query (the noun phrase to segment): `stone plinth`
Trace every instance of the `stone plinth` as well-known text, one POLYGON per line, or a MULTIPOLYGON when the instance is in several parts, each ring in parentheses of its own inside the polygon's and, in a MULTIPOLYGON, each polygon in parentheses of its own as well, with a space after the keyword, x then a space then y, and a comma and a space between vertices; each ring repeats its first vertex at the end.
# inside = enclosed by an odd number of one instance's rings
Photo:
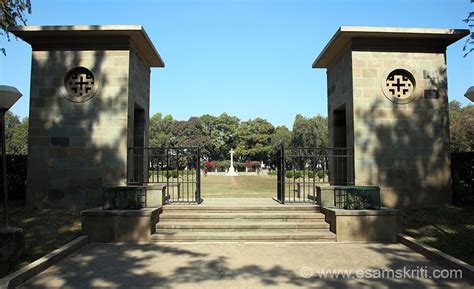
POLYGON ((355 241, 376 242, 396 242, 398 234, 403 232, 403 212, 395 209, 382 208, 381 210, 349 210, 330 208, 320 208, 325 215, 326 222, 330 223, 330 230, 335 233, 337 242, 351 242, 355 241))
POLYGON ((127 160, 127 147, 146 147, 148 143, 150 68, 155 67, 163 67, 164 64, 149 38, 141 26, 29 26, 12 28, 12 33, 32 45, 32 63, 29 120, 27 207, 68 207, 83 208, 99 205, 102 197, 100 189, 104 186, 126 185, 127 166, 135 165, 138 176, 146 176, 144 157, 127 160))
POLYGON ((226 174, 226 176, 238 176, 238 173, 236 172, 234 167, 232 166, 231 166, 226 174))
POLYGON ((88 236, 90 242, 104 243, 113 242, 149 242, 152 234, 154 233, 161 209, 161 208, 144 208, 137 210, 105 210, 101 208, 95 208, 87 210, 81 212, 82 226, 82 235, 88 236))
POLYGON ((449 128, 446 65, 446 47, 469 34, 469 30, 437 29, 413 29, 366 27, 341 27, 333 37, 313 64, 313 68, 327 68, 328 115, 330 147, 354 147, 354 172, 356 185, 375 185, 381 187, 382 204, 391 207, 421 207, 443 205, 451 202, 451 186, 449 140, 449 128))

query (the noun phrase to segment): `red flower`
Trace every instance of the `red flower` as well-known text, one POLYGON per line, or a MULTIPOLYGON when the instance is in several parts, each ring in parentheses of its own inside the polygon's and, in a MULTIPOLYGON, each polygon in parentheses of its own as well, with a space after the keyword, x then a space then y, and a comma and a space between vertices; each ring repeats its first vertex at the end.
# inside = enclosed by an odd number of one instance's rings
POLYGON ((204 166, 208 168, 214 167, 218 165, 218 162, 210 161, 212 162, 207 161, 205 163, 204 161, 204 166))

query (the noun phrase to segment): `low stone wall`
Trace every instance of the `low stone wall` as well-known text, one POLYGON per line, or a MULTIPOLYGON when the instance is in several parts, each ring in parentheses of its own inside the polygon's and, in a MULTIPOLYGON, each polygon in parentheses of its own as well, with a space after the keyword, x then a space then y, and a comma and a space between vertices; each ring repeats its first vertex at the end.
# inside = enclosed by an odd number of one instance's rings
POLYGON ((104 210, 100 207, 81 211, 82 227, 82 235, 89 236, 89 241, 93 243, 128 242, 149 242, 152 234, 155 232, 155 226, 158 221, 162 208, 143 208, 139 210, 104 210))
POLYGON ((325 215, 326 222, 330 223, 330 230, 335 233, 337 242, 352 241, 379 242, 397 242, 397 234, 403 233, 403 212, 400 210, 387 208, 383 208, 379 210, 348 210, 322 207, 321 210, 325 215))

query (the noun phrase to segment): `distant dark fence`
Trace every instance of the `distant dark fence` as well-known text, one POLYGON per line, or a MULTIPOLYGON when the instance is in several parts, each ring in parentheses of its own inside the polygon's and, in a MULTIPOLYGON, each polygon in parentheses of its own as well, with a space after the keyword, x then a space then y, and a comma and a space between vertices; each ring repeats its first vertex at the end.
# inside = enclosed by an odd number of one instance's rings
POLYGON ((457 205, 461 205, 474 204, 474 190, 473 192, 474 184, 474 152, 464 152, 462 153, 452 153, 451 156, 452 183, 453 193, 453 203, 457 205))
MULTIPOLYGON (((27 155, 7 155, 7 170, 8 186, 8 190, 9 200, 21 201, 25 201, 26 197, 26 191, 27 169, 27 155)), ((3 202, 3 177, 0 177, 0 195, 2 196, 0 202, 3 202)), ((0 163, 0 170, 1 168, 1 161, 0 163)))

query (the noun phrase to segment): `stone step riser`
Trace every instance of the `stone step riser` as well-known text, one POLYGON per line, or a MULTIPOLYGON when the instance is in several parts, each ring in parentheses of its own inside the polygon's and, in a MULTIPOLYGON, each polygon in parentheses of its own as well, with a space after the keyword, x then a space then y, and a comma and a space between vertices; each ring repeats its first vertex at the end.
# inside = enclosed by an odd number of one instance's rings
POLYGON ((191 237, 193 236, 185 237, 173 237, 158 235, 154 235, 151 240, 153 242, 182 242, 180 241, 189 242, 216 241, 250 241, 271 242, 278 241, 282 242, 305 241, 309 242, 322 241, 331 242, 335 241, 335 237, 330 236, 326 237, 302 237, 302 238, 287 236, 275 236, 271 237, 265 236, 248 236, 242 237, 214 236, 206 238, 204 237, 191 237))
POLYGON ((302 211, 290 211, 292 212, 284 211, 268 211, 248 210, 249 211, 241 210, 226 211, 212 210, 193 210, 187 211, 171 210, 165 210, 164 209, 163 214, 216 214, 281 214, 290 213, 295 214, 299 213, 306 214, 321 214, 320 212, 302 211))
POLYGON ((244 240, 219 239, 211 240, 213 239, 207 240, 183 240, 179 239, 171 240, 152 239, 151 242, 166 243, 203 243, 210 242, 208 243, 217 242, 230 242, 228 243, 235 242, 275 242, 282 243, 309 242, 313 243, 326 242, 335 242, 335 239, 314 239, 294 240, 282 239, 276 240, 274 239, 270 240, 260 239, 250 240, 252 239, 244 240))
POLYGON ((156 228, 158 230, 319 230, 317 229, 325 230, 329 229, 329 224, 309 224, 306 226, 300 226, 294 225, 286 226, 278 224, 274 226, 267 225, 263 226, 256 226, 240 225, 232 226, 226 225, 222 226, 216 225, 217 226, 207 225, 202 226, 196 225, 191 226, 187 225, 182 226, 178 224, 171 225, 157 225, 156 228))
POLYGON ((309 218, 301 219, 293 219, 295 218, 287 219, 224 219, 226 220, 218 219, 206 219, 184 218, 178 219, 160 220, 160 222, 166 223, 170 223, 172 222, 176 224, 179 223, 206 223, 208 222, 217 223, 225 221, 227 223, 236 223, 236 224, 244 222, 245 223, 258 223, 262 222, 279 224, 280 223, 302 223, 304 224, 309 223, 311 224, 324 222, 324 219, 307 219, 309 218))
MULTIPOLYGON (((170 235, 174 233, 181 233, 185 231, 188 233, 202 233, 206 232, 219 234, 220 233, 251 233, 257 235, 260 233, 273 233, 278 234, 282 230, 268 229, 256 229, 252 230, 244 229, 188 229, 184 230, 180 229, 160 229, 156 231, 156 234, 161 235, 170 235)), ((311 229, 295 230, 295 233, 324 233, 328 231, 328 229, 322 228, 315 229, 311 229)))
POLYGON ((294 218, 287 218, 277 219, 273 218, 267 219, 263 218, 247 219, 238 218, 230 219, 218 219, 216 218, 212 219, 190 218, 181 218, 179 219, 171 219, 163 220, 163 222, 173 222, 177 223, 182 222, 194 222, 198 223, 207 222, 215 222, 217 223, 225 221, 227 223, 256 223, 260 222, 273 223, 284 223, 288 222, 301 223, 319 223, 324 222, 324 219, 316 218, 310 219, 312 218, 300 218, 302 219, 294 218))
POLYGON ((179 239, 173 240, 158 240, 152 239, 151 242, 156 243, 166 244, 167 243, 210 243, 227 242, 231 243, 244 242, 258 242, 265 243, 269 242, 274 243, 304 243, 302 242, 309 243, 307 242, 314 243, 322 243, 335 242, 336 240, 337 239, 332 240, 328 239, 315 239, 311 240, 307 239, 303 240, 290 240, 286 239, 276 240, 259 240, 261 239, 255 240, 228 240, 224 239, 208 240, 183 240, 179 239))
POLYGON ((290 209, 290 210, 283 208, 284 209, 267 208, 269 209, 249 208, 200 208, 202 207, 196 208, 189 208, 185 209, 181 208, 167 208, 163 208, 163 212, 170 213, 192 212, 207 213, 243 213, 241 212, 250 213, 283 213, 287 212, 316 213, 320 213, 320 208, 296 209, 290 209))
POLYGON ((222 220, 227 219, 293 219, 291 218, 300 219, 323 219, 326 217, 322 214, 289 214, 285 215, 279 214, 230 214, 232 213, 224 214, 174 214, 164 213, 160 215, 160 219, 218 219, 222 220))

